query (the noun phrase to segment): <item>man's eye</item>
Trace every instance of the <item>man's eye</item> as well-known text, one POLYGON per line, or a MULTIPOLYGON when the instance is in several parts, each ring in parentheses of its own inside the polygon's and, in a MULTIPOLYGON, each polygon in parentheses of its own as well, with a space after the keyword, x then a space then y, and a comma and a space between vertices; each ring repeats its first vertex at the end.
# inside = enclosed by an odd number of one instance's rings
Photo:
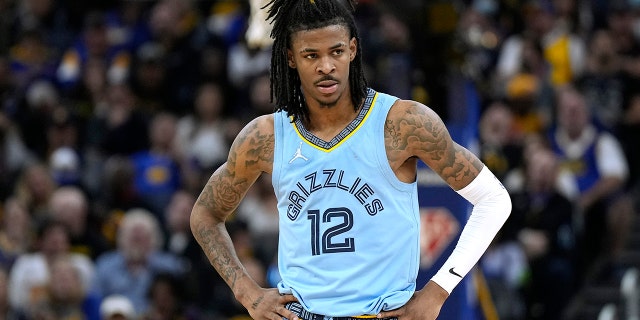
POLYGON ((318 56, 315 54, 308 54, 310 55, 306 55, 305 58, 310 59, 314 59, 318 56))
POLYGON ((334 53, 335 55, 339 55, 343 53, 345 51, 341 49, 337 49, 339 50, 335 50, 334 53))

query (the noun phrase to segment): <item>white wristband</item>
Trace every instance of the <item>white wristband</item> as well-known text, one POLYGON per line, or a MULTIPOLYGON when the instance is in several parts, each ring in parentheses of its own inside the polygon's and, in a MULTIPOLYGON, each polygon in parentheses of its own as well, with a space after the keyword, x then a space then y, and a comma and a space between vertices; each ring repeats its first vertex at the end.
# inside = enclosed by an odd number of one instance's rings
POLYGON ((511 211, 511 201, 507 191, 500 182, 487 167, 484 167, 473 181, 456 192, 474 205, 469 218, 453 251, 442 267, 431 279, 444 289, 450 293, 478 261, 484 253, 508 217, 511 211))

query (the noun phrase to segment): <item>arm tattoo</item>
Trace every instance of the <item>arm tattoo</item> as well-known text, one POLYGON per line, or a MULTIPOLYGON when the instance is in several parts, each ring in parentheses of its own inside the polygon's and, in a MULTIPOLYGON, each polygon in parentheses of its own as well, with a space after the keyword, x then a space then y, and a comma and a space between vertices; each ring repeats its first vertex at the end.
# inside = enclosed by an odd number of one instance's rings
POLYGON ((249 141, 246 142, 248 148, 246 151, 246 157, 245 164, 248 168, 253 165, 258 165, 261 163, 271 163, 273 158, 273 148, 274 134, 265 134, 258 130, 254 130, 252 135, 245 138, 249 141))
POLYGON ((400 133, 396 128, 393 121, 391 120, 387 120, 385 124, 385 131, 389 138, 391 143, 390 147, 395 150, 399 149, 402 141, 400 139, 402 138, 400 133))
POLYGON ((218 209, 227 212, 233 210, 241 200, 251 182, 246 179, 242 179, 236 174, 236 170, 247 171, 256 170, 267 165, 272 163, 273 155, 274 133, 263 133, 256 123, 252 122, 238 135, 237 140, 232 147, 226 164, 220 167, 209 180, 198 200, 198 204, 210 210, 218 209), (240 153, 244 158, 243 168, 239 167, 238 158, 240 153))
POLYGON ((242 146, 244 156, 246 158, 244 163, 247 168, 256 165, 271 164, 273 159, 274 134, 262 132, 256 122, 251 122, 238 136, 238 140, 233 144, 236 145, 242 146))
POLYGON ((273 133, 261 131, 258 123, 254 121, 239 134, 232 146, 226 163, 219 167, 206 184, 197 200, 197 204, 202 210, 202 223, 197 226, 194 234, 213 266, 233 290, 237 281, 243 273, 243 269, 236 256, 231 239, 225 229, 224 222, 227 216, 236 208, 255 179, 271 163, 273 156, 273 133))
POLYGON ((260 304, 262 301, 264 297, 265 296, 261 296, 257 298, 252 304, 252 309, 257 309, 257 308, 260 304))
POLYGON ((399 150, 416 149, 421 152, 425 152, 432 161, 442 161, 446 155, 447 141, 448 135, 444 127, 440 125, 421 108, 413 108, 405 113, 401 118, 397 119, 397 124, 392 120, 387 120, 387 133, 392 139, 394 149, 399 150))
POLYGON ((425 108, 415 106, 406 109, 405 113, 398 118, 386 121, 385 131, 390 143, 390 149, 410 151, 410 156, 418 156, 423 160, 450 185, 458 185, 462 182, 469 182, 476 176, 482 167, 482 163, 469 151, 452 141, 447 128, 437 115, 433 115, 425 108))
POLYGON ((206 254, 209 258, 213 266, 217 269, 219 273, 232 289, 235 287, 235 283, 238 277, 238 273, 241 269, 237 264, 233 263, 233 258, 229 254, 229 248, 226 248, 225 244, 231 242, 219 232, 215 232, 205 226, 199 226, 197 231, 199 240, 206 254))
POLYGON ((241 199, 243 191, 247 184, 246 180, 234 181, 234 175, 228 170, 226 166, 223 166, 214 174, 204 188, 198 199, 198 205, 202 206, 211 211, 218 210, 226 212, 234 209, 241 199))
POLYGON ((448 163, 442 168, 441 175, 447 182, 451 184, 455 182, 469 182, 475 178, 482 168, 482 165, 478 158, 469 151, 455 144, 454 146, 455 150, 455 154, 453 162, 448 163))

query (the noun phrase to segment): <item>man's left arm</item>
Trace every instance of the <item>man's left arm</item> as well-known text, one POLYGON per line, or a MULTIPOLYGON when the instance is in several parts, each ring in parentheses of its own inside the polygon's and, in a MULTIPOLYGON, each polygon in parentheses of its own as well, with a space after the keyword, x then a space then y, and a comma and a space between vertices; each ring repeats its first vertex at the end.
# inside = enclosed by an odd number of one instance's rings
MULTIPOLYGON (((405 103, 400 109, 402 126, 401 133, 403 141, 409 141, 408 148, 444 180, 449 186, 474 206, 455 248, 444 264, 427 285, 420 291, 400 310, 403 318, 414 319, 435 319, 444 301, 456 286, 480 259, 508 217, 511 211, 511 201, 507 191, 489 169, 470 151, 454 142, 440 117, 431 109, 421 104, 413 102, 405 103)), ((382 312, 381 317, 401 316, 398 312, 382 312)))

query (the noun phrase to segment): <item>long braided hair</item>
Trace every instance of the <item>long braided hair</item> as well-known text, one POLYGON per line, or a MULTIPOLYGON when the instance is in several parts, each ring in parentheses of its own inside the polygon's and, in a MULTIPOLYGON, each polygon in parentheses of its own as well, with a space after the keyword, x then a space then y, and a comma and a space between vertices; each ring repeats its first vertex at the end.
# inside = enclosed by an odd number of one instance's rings
POLYGON ((289 67, 287 57, 287 49, 291 48, 291 37, 293 33, 304 30, 316 29, 334 25, 342 25, 348 28, 351 38, 355 38, 357 42, 357 50, 355 58, 350 64, 349 82, 351 90, 351 99, 355 110, 357 110, 367 94, 367 83, 362 65, 360 40, 352 13, 355 9, 356 0, 271 0, 263 9, 269 6, 267 20, 271 20, 273 27, 270 35, 273 39, 270 76, 271 102, 275 101, 276 111, 284 110, 295 122, 298 118, 308 121, 309 111, 300 87, 301 83, 297 70, 289 67))

